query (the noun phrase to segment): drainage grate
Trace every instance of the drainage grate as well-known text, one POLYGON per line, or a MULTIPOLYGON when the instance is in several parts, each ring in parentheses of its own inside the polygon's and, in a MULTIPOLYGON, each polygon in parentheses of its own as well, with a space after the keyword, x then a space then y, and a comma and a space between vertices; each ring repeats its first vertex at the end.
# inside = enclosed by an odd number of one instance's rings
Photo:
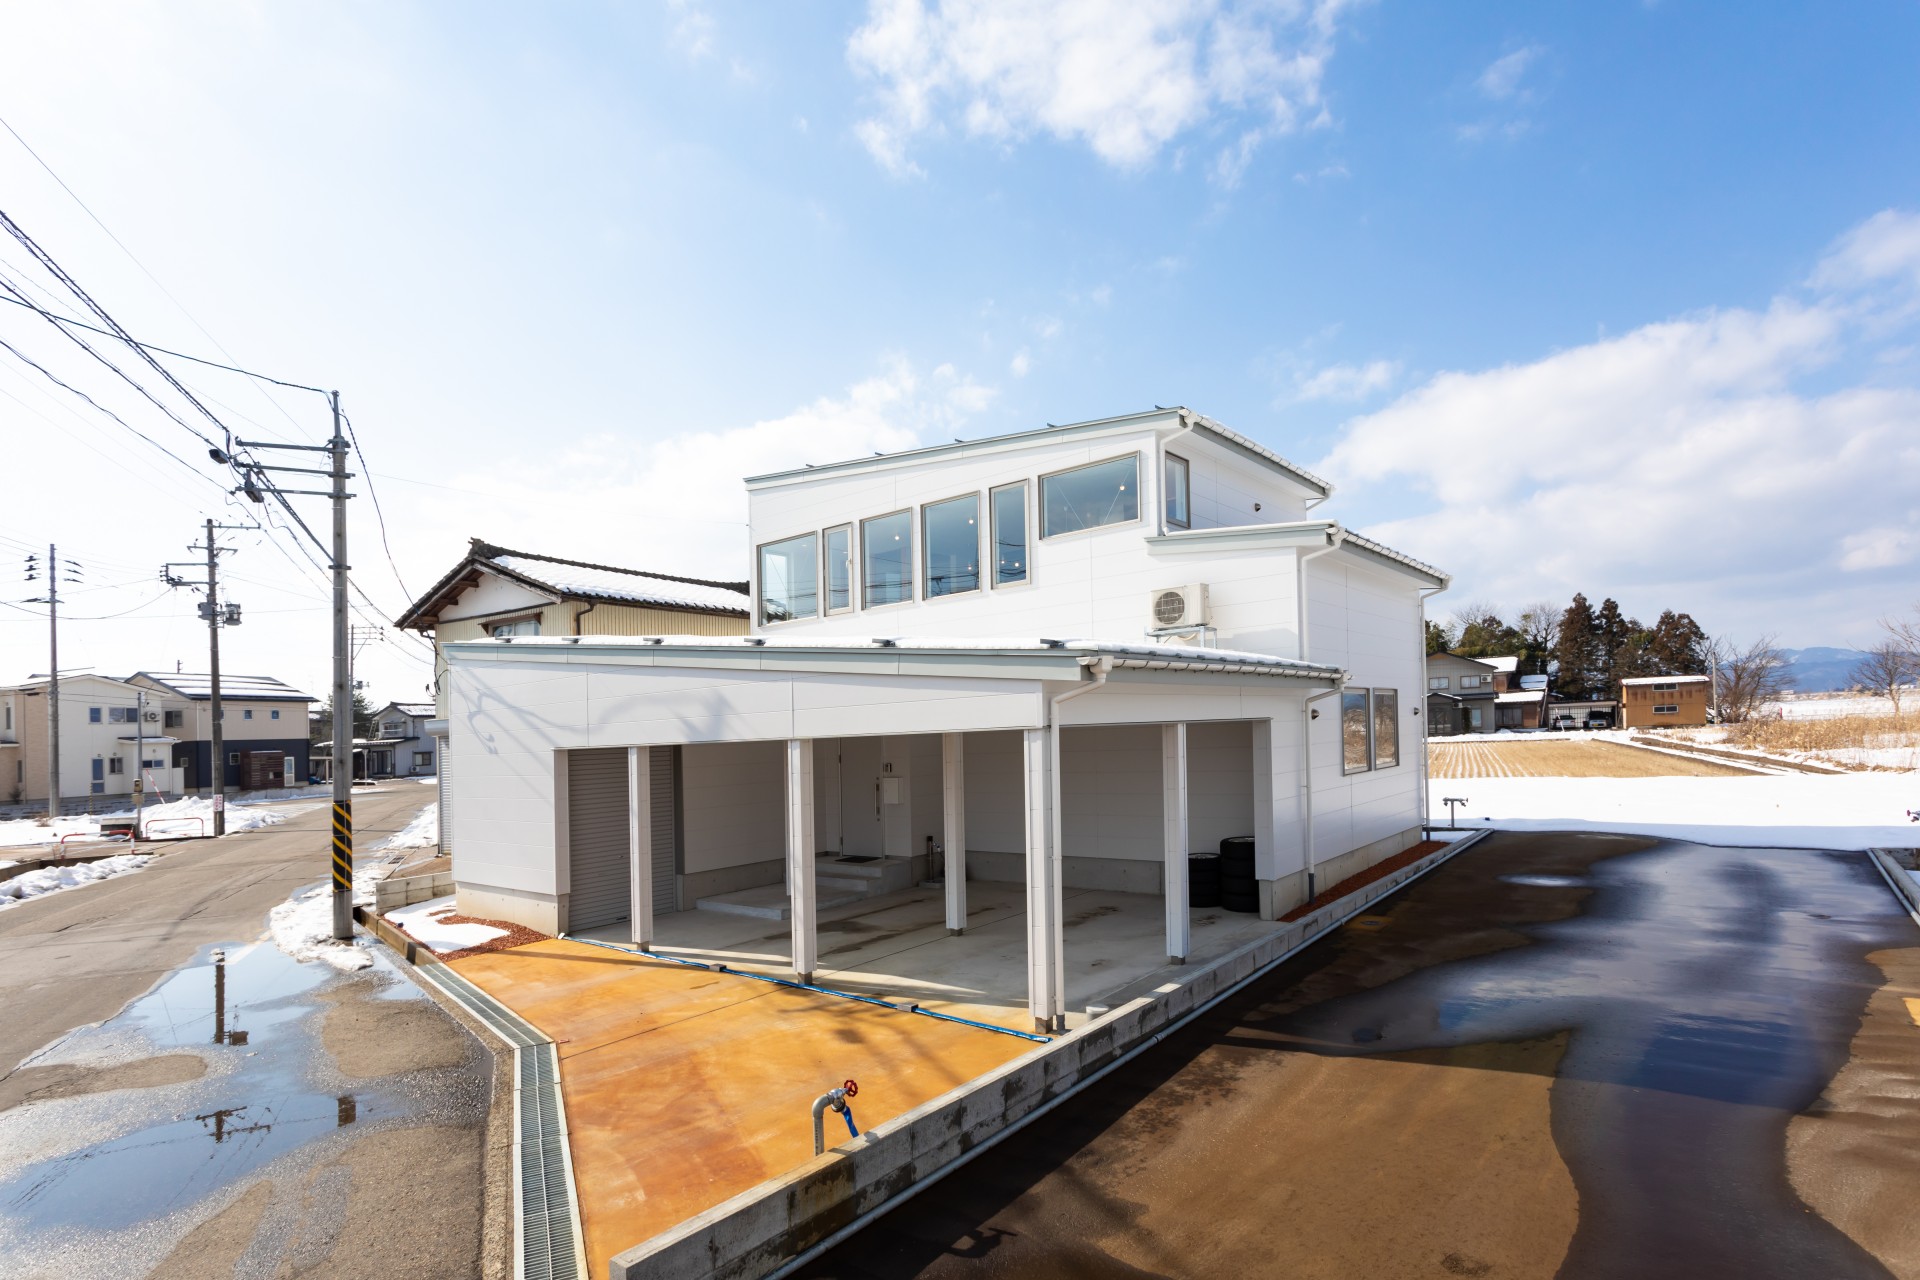
POLYGON ((558 1054, 550 1038, 442 963, 419 965, 417 971, 513 1046, 516 1138, 513 1148, 513 1177, 516 1217, 515 1280, 583 1280, 585 1272, 584 1244, 579 1222, 559 1079, 558 1054))

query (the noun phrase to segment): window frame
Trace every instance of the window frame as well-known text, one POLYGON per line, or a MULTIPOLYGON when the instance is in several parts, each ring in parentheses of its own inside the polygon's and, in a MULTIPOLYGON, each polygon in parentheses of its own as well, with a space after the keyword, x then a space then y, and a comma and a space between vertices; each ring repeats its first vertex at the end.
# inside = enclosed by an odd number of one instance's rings
POLYGON ((1369 689, 1369 760, 1373 770, 1397 768, 1405 762, 1405 753, 1402 749, 1399 716, 1399 688, 1376 688, 1369 689), (1393 708, 1392 718, 1388 723, 1392 726, 1394 757, 1390 762, 1383 764, 1380 759, 1380 732, 1381 698, 1383 694, 1391 699, 1393 708))
POLYGON ((1357 688, 1349 687, 1340 690, 1339 738, 1342 751, 1342 776, 1352 776, 1373 770, 1373 734, 1371 689, 1363 687, 1357 688), (1362 699, 1362 724, 1365 735, 1364 762, 1356 766, 1349 764, 1346 739, 1347 729, 1347 712, 1346 701, 1349 696, 1356 696, 1362 699))
POLYGON ((1114 455, 1044 473, 1037 477, 1035 507, 1038 529, 1038 540, 1042 542, 1091 534, 1143 523, 1146 518, 1146 505, 1139 501, 1141 451, 1136 449, 1114 455), (1058 533, 1049 533, 1046 528, 1046 484, 1051 479, 1129 459, 1133 460, 1135 467, 1136 513, 1128 519, 1087 526, 1058 533))
POLYGON ((1428 681, 1428 691, 1445 691, 1450 689, 1450 678, 1446 676, 1429 676, 1428 681))
POLYGON ((922 578, 919 588, 919 598, 923 601, 932 601, 984 591, 984 579, 982 549, 982 490, 976 490, 959 493, 950 497, 921 502, 916 509, 920 543, 917 566, 922 578), (927 526, 929 512, 934 508, 969 499, 975 503, 974 518, 976 575, 979 580, 975 586, 959 590, 949 590, 936 595, 931 592, 933 576, 929 559, 932 549, 927 526))
POLYGON ((254 710, 251 708, 244 708, 242 714, 243 721, 251 721, 254 717, 254 710))
POLYGON ((987 540, 992 566, 987 576, 989 590, 1017 589, 1032 586, 1035 579, 1035 569, 1033 556, 1035 517, 1033 502, 1037 487, 1030 478, 1022 479, 990 487, 986 490, 988 518, 987 540), (1020 492, 1024 576, 1016 581, 1002 582, 998 580, 999 566, 998 557, 999 551, 996 498, 1000 493, 1017 488, 1020 492))
POLYGON ((917 507, 909 506, 858 519, 855 523, 858 528, 859 601, 861 610, 888 609, 914 605, 919 602, 918 585, 913 579, 917 568, 917 549, 912 545, 917 521, 917 507), (909 543, 906 559, 909 575, 903 599, 876 604, 867 598, 868 586, 866 567, 867 557, 867 526, 875 521, 905 516, 909 543))
POLYGON ((536 636, 540 635, 541 611, 536 611, 490 620, 486 623, 488 639, 508 638, 521 635, 531 635, 536 636), (534 629, 530 632, 513 630, 503 632, 502 628, 516 628, 527 622, 532 622, 534 629))
POLYGON ((1163 452, 1162 487, 1161 503, 1164 523, 1168 528, 1187 530, 1192 529, 1192 508, 1191 459, 1168 450, 1163 452), (1170 483, 1168 473, 1173 463, 1179 463, 1181 478, 1181 503, 1185 514, 1183 519, 1176 521, 1169 512, 1168 493, 1170 483))
POLYGON ((752 564, 754 596, 753 624, 758 627, 771 627, 820 618, 820 584, 819 576, 822 566, 820 558, 821 534, 819 530, 808 530, 757 544, 752 564), (765 558, 767 550, 812 538, 814 544, 810 558, 816 575, 814 609, 810 612, 772 620, 766 616, 766 597, 765 558))
POLYGON ((1665 692, 1678 694, 1679 688, 1678 682, 1655 682, 1650 687, 1650 692, 1654 694, 1665 692))
POLYGON ((1652 707, 1652 714, 1657 715, 1677 715, 1680 707, 1676 704, 1658 704, 1652 707))
POLYGON ((103 708, 96 706, 90 706, 88 709, 88 723, 93 724, 103 723, 103 708))
POLYGON ((820 616, 825 617, 854 612, 859 606, 856 559, 858 546, 855 522, 847 521, 819 530, 820 570, 820 616), (832 605, 831 564, 830 540, 836 533, 846 535, 847 602, 837 608, 832 605))

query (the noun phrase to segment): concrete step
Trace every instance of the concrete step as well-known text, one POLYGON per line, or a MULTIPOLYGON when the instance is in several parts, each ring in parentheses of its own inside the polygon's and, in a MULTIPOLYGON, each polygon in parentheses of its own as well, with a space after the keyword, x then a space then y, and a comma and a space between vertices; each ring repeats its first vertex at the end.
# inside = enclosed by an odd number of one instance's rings
POLYGON ((817 873, 815 878, 816 890, 823 897, 828 893, 850 892, 863 897, 867 895, 878 883, 877 879, 868 879, 845 875, 817 873))
MULTIPOLYGON (((697 899, 694 907, 700 910, 772 920, 787 920, 791 915, 789 898, 783 884, 758 887, 697 899)), ((866 895, 864 891, 841 889, 829 891, 817 888, 816 909, 828 909, 861 901, 866 895)))

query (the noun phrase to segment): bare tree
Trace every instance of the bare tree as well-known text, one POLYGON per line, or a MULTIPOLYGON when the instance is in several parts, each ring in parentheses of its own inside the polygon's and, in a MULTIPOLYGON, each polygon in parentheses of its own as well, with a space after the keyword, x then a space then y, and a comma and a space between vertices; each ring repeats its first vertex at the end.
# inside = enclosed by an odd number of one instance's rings
POLYGON ((1789 662, 1770 636, 1762 636, 1743 649, 1727 639, 1718 638, 1708 641, 1709 671, 1713 678, 1713 710, 1715 719, 1721 723, 1737 723, 1753 718, 1765 705, 1778 699, 1787 689, 1789 682, 1789 662))
POLYGON ((1550 653, 1558 643, 1561 618, 1565 608, 1548 601, 1537 601, 1522 609, 1518 617, 1517 628, 1529 649, 1542 653, 1550 653))
POLYGON ((1864 652, 1863 658, 1851 669, 1849 676, 1851 683, 1889 699, 1897 716, 1906 686, 1920 676, 1920 655, 1906 647, 1894 635, 1890 635, 1864 652))

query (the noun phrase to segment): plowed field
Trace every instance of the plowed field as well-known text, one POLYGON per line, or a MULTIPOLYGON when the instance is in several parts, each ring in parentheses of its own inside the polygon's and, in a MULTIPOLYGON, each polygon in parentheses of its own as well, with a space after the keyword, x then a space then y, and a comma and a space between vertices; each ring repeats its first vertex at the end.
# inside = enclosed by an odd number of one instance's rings
POLYGON ((1561 777, 1752 776, 1753 771, 1610 742, 1550 738, 1537 741, 1480 742, 1466 737, 1430 741, 1430 776, 1436 778, 1561 777))

